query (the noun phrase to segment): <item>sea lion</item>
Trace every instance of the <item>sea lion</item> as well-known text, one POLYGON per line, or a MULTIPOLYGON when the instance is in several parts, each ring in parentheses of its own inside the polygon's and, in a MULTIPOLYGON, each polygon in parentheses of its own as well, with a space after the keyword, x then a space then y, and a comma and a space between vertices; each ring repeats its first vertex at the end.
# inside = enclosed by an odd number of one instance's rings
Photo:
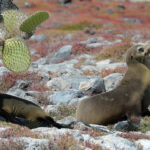
POLYGON ((22 125, 25 125, 29 127, 29 128, 33 128, 34 127, 32 126, 41 127, 51 127, 64 128, 68 128, 69 126, 70 125, 60 124, 56 122, 45 112, 41 108, 41 107, 35 104, 34 103, 27 100, 10 95, 6 94, 0 94, 0 115, 4 117, 8 121, 22 125), (22 122, 16 117, 20 117, 26 119, 24 120, 26 121, 22 122), (32 125, 31 123, 33 123, 33 126, 32 125))
MULTIPOLYGON (((146 116, 144 115, 150 115, 150 107, 149 109, 150 103, 150 84, 144 93, 144 95, 142 101, 142 115, 146 116)), ((140 60, 144 65, 150 69, 150 56, 148 55, 146 55, 143 60, 140 60)), ((144 49, 145 47, 145 52, 146 50, 148 54, 150 51, 150 44, 146 44, 148 45, 145 45, 144 49)))
POLYGON ((140 121, 141 111, 141 102, 144 92, 150 83, 150 70, 143 64, 137 61, 142 59, 148 54, 145 50, 141 45, 136 45, 132 47, 127 51, 126 60, 126 62, 128 66, 128 69, 124 77, 121 81, 119 85, 114 90, 104 93, 93 96, 83 100, 79 102, 76 113, 76 116, 77 120, 85 122, 91 124, 101 124, 103 125, 115 122, 116 121, 122 116, 126 115, 128 119, 129 123, 133 124, 134 125, 139 125, 140 121))

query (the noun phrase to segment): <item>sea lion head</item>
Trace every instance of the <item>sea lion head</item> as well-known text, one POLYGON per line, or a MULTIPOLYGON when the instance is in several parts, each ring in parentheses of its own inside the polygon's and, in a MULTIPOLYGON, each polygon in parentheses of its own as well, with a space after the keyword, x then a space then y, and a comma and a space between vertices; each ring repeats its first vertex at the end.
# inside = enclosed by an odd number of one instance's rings
POLYGON ((148 48, 148 45, 147 47, 143 45, 139 44, 137 45, 135 45, 128 49, 126 56, 126 60, 127 64, 135 62, 141 62, 142 63, 144 59, 144 58, 147 54, 148 56, 150 52, 150 44, 148 48))

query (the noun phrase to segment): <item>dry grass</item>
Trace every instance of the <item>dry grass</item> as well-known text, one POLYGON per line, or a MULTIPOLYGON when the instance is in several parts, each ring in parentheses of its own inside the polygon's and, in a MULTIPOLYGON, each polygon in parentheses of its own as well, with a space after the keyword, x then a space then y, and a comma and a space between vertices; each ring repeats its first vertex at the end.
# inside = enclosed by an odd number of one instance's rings
POLYGON ((147 117, 144 117, 140 125, 139 130, 140 131, 144 133, 147 131, 150 131, 150 117, 146 116, 147 117))
POLYGON ((69 106, 65 104, 60 104, 62 105, 59 105, 58 109, 58 113, 50 113, 50 116, 55 118, 57 120, 63 119, 64 117, 71 116, 75 117, 76 107, 77 106, 69 106))
POLYGON ((132 45, 130 39, 125 39, 120 43, 118 43, 103 49, 103 50, 98 53, 95 58, 97 61, 104 59, 112 58, 116 58, 117 60, 121 60, 121 62, 124 58, 124 55, 127 51, 132 45))

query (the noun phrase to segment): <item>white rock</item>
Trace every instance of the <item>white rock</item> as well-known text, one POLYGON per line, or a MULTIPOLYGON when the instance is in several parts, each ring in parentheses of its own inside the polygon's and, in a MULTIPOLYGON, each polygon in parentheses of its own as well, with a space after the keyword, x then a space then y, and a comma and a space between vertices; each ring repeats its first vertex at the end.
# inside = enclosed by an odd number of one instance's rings
POLYGON ((89 65, 84 66, 86 65, 82 65, 81 68, 82 71, 95 71, 96 73, 97 69, 95 66, 89 65))
POLYGON ((119 73, 114 73, 109 75, 105 77, 104 78, 104 83, 106 91, 110 91, 117 87, 118 83, 119 84, 123 77, 123 75, 119 73))
POLYGON ((54 113, 58 114, 59 113, 58 108, 60 106, 56 105, 48 105, 48 107, 47 105, 45 109, 44 107, 45 112, 50 113, 54 113))
POLYGON ((89 48, 94 48, 102 46, 102 44, 100 43, 90 43, 92 44, 87 44, 86 47, 89 48))
POLYGON ((100 73, 102 71, 103 69, 108 70, 110 69, 111 70, 118 68, 122 68, 127 66, 126 63, 120 62, 116 63, 106 64, 104 65, 100 64, 99 66, 98 62, 96 65, 100 73))
POLYGON ((133 143, 132 143, 128 140, 121 137, 118 137, 114 135, 109 134, 111 135, 108 135, 100 137, 100 139, 95 141, 95 144, 101 145, 104 149, 115 150, 138 150, 133 143))
POLYGON ((55 78, 51 80, 46 83, 46 86, 50 88, 52 88, 56 90, 64 90, 72 88, 71 87, 71 83, 66 80, 65 80, 61 78, 55 78))
POLYGON ((145 150, 150 150, 150 140, 146 139, 142 139, 135 141, 136 146, 140 149, 145 150))
POLYGON ((0 67, 0 79, 5 73, 10 72, 6 67, 0 67))
POLYGON ((110 63, 114 60, 110 59, 105 59, 107 60, 103 60, 96 63, 96 66, 99 67, 103 67, 105 65, 111 64, 110 63))

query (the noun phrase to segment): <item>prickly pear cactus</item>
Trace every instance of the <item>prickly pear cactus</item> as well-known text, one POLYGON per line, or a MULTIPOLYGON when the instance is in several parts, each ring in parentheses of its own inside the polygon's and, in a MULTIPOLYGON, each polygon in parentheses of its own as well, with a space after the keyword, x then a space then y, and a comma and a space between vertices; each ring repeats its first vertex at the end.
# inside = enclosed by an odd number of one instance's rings
POLYGON ((20 28, 20 24, 21 26, 22 22, 28 18, 28 15, 18 10, 6 10, 8 11, 4 11, 2 14, 3 18, 3 22, 6 29, 9 33, 11 36, 12 37, 18 35, 22 34, 21 33, 20 28))
POLYGON ((2 18, 3 20, 1 24, 0 22, 0 54, 2 54, 2 58, 5 65, 8 69, 14 72, 19 73, 25 72, 29 67, 30 65, 30 54, 28 48, 23 39, 27 39, 31 37, 35 30, 37 26, 50 17, 48 12, 38 12, 30 16, 30 17, 27 15, 18 10, 7 10, 2 13, 2 18))
POLYGON ((49 13, 47 12, 36 12, 36 13, 32 15, 21 24, 20 29, 22 31, 28 33, 30 33, 35 30, 38 25, 39 25, 44 21, 49 18, 49 13))
POLYGON ((6 40, 4 44, 4 47, 2 55, 3 61, 6 67, 10 70, 17 73, 21 73, 27 71, 30 65, 31 60, 30 58, 30 54, 28 48, 23 39, 19 38, 13 38, 6 40))

